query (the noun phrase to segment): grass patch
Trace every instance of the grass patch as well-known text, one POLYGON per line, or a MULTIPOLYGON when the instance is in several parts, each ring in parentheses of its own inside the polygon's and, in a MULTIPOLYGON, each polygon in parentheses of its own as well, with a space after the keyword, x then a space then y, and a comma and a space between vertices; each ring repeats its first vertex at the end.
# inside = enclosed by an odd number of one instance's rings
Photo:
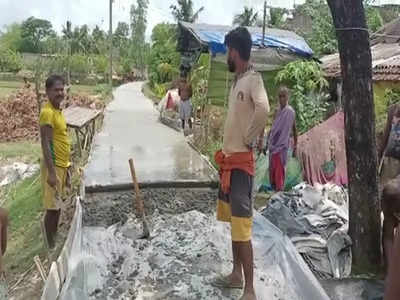
POLYGON ((20 182, 13 186, 9 187, 5 193, 6 197, 5 207, 9 212, 9 231, 7 252, 4 259, 6 272, 10 274, 18 274, 27 270, 33 263, 33 257, 45 253, 44 245, 41 237, 40 224, 40 217, 43 209, 41 200, 42 196, 40 182, 39 173, 34 176, 20 182))
POLYGON ((72 85, 71 88, 71 92, 75 94, 82 94, 91 95, 95 95, 97 94, 96 89, 97 86, 95 85, 72 85))
POLYGON ((40 144, 36 142, 32 142, 24 141, 25 142, 20 142, 0 143, 0 162, 3 160, 18 160, 19 162, 30 163, 36 163, 41 156, 41 148, 40 144))
POLYGON ((147 98, 151 99, 154 103, 158 104, 161 100, 151 89, 148 82, 146 83, 144 83, 142 87, 142 92, 147 98))
MULTIPOLYGON (((39 172, 32 177, 6 187, 1 192, 1 198, 4 199, 4 206, 9 212, 9 223, 7 252, 4 259, 6 272, 10 275, 10 279, 13 274, 19 274, 27 270, 33 263, 33 256, 45 253, 40 228, 40 217, 43 210, 39 172)), ((3 160, 11 160, 28 163, 37 163, 41 155, 41 148, 39 143, 25 142, 0 143, 0 162, 3 160)))

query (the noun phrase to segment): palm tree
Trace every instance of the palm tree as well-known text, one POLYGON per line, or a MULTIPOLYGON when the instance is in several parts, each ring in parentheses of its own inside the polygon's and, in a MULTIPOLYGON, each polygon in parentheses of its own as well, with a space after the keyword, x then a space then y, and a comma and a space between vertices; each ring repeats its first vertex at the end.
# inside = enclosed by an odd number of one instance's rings
POLYGON ((253 26, 257 23, 258 17, 258 13, 253 11, 255 10, 246 6, 245 5, 243 12, 240 14, 235 15, 233 22, 233 25, 246 26, 253 26))
POLYGON ((176 20, 177 22, 182 21, 193 23, 196 22, 198 18, 200 13, 204 10, 204 7, 202 7, 195 12, 194 13, 193 2, 192 0, 177 0, 177 5, 171 5, 170 8, 172 12, 172 14, 176 20))
POLYGON ((284 8, 271 8, 270 12, 270 16, 269 25, 271 25, 273 27, 280 27, 283 25, 284 21, 284 16, 287 12, 288 14, 288 10, 284 8))

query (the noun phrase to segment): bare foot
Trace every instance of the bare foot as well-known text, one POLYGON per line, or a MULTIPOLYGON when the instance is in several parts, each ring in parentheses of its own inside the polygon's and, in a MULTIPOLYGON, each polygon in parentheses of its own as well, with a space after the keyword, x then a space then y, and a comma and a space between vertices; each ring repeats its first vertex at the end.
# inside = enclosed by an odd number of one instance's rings
POLYGON ((241 289, 243 288, 243 284, 242 277, 236 274, 232 274, 234 273, 231 274, 227 276, 223 276, 216 278, 216 280, 212 282, 212 285, 216 287, 229 288, 236 288, 241 289))
POLYGON ((238 285, 243 284, 243 280, 241 275, 240 274, 232 273, 226 277, 228 280, 230 282, 235 285, 238 285))
POLYGON ((239 299, 242 300, 257 300, 256 296, 254 291, 248 292, 245 291, 241 298, 239 299))

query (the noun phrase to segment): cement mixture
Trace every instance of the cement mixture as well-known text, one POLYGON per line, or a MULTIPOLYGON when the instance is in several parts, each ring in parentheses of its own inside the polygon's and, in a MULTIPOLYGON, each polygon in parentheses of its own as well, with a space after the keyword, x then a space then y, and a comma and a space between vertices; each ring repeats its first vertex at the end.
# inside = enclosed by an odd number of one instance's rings
MULTIPOLYGON (((227 225, 217 222, 214 216, 216 191, 209 189, 154 189, 142 191, 151 230, 151 239, 138 239, 142 230, 140 221, 134 217, 132 207, 132 192, 107 193, 87 195, 83 203, 83 226, 75 253, 70 260, 70 275, 64 288, 59 299, 239 299, 241 290, 229 290, 214 288, 210 283, 216 276, 229 273, 232 267, 232 258, 230 242, 230 230, 227 225)), ((253 243, 255 251, 255 286, 259 300, 329 299, 322 288, 288 239, 275 227, 259 214, 255 212, 254 223, 253 243)))
MULTIPOLYGON (((197 210, 206 214, 212 214, 215 210, 215 204, 217 197, 217 191, 212 189, 202 188, 204 189, 177 189, 173 188, 165 189, 145 189, 141 190, 141 194, 145 207, 146 214, 150 215, 156 212, 160 214, 177 214, 187 212, 193 210, 197 210)), ((118 222, 125 223, 130 215, 134 213, 133 204, 136 195, 131 191, 125 191, 123 192, 103 193, 87 194, 85 199, 82 203, 84 209, 83 222, 84 226, 99 226, 108 227, 118 222)))

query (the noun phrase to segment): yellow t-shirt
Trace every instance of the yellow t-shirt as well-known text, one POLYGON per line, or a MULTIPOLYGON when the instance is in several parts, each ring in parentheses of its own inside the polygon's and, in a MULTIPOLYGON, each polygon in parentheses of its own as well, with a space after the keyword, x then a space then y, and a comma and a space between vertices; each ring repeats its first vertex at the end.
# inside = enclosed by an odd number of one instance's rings
POLYGON ((65 118, 61 110, 57 109, 48 101, 42 108, 40 115, 40 120, 39 122, 40 126, 48 125, 53 128, 53 138, 51 144, 51 150, 54 164, 59 167, 66 168, 70 166, 70 150, 71 146, 67 131, 67 126, 65 118))

